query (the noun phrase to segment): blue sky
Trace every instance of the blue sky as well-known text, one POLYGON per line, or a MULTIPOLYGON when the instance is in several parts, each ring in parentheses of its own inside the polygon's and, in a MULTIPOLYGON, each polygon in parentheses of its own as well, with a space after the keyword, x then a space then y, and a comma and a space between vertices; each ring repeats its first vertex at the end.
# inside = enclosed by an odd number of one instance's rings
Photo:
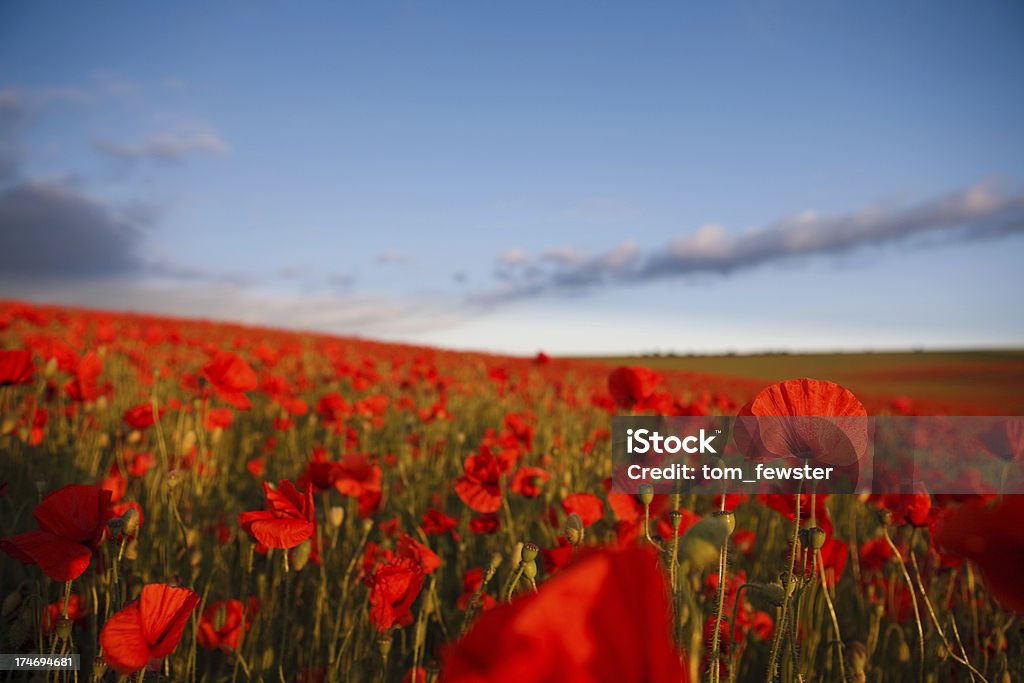
POLYGON ((13 2, 0 5, 0 229, 11 248, 0 260, 0 293, 24 298, 212 317, 461 347, 518 352, 578 352, 1016 346, 1024 344, 1024 319, 1020 314, 1024 220, 1024 6, 1003 0, 990 2, 480 3, 180 3, 164 5, 13 2))

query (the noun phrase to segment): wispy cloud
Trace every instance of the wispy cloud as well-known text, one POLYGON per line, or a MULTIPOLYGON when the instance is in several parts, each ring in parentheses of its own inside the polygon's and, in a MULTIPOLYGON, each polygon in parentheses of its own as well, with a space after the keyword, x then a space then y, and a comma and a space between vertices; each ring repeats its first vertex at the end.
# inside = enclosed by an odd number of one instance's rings
POLYGON ((93 140, 94 147, 102 153, 126 161, 153 160, 169 163, 180 163, 188 156, 194 153, 205 153, 219 155, 227 153, 230 149, 229 144, 215 131, 207 127, 154 134, 138 142, 124 142, 105 139, 93 140))
POLYGON ((627 242, 596 256, 585 257, 564 248, 549 251, 541 259, 516 258, 516 272, 509 272, 509 251, 497 257, 501 287, 474 297, 477 302, 492 302, 583 290, 604 285, 642 282, 703 273, 726 275, 767 264, 816 255, 841 254, 867 247, 899 242, 913 244, 932 239, 959 240, 1003 237, 1024 232, 1024 190, 1003 191, 992 181, 983 181, 961 190, 912 205, 876 204, 845 213, 823 214, 811 211, 779 219, 746 232, 734 233, 712 223, 645 253, 634 242, 627 242))

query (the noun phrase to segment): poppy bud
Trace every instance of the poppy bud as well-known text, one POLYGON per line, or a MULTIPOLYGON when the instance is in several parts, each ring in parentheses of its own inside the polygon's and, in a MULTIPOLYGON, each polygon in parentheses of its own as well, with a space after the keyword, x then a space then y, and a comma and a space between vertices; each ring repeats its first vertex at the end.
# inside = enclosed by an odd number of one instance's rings
POLYGON ((125 527, 125 523, 123 517, 115 517, 107 521, 107 527, 111 537, 111 539, 116 541, 122 534, 125 527))
POLYGON ((728 535, 731 535, 735 529, 735 517, 733 511, 719 510, 713 513, 713 517, 723 520, 726 524, 728 528, 728 535))
POLYGON ((492 572, 496 571, 500 565, 502 561, 502 556, 498 553, 494 553, 491 557, 488 569, 492 572))
POLYGON ((799 530, 799 542, 803 547, 816 550, 820 550, 824 545, 827 536, 825 531, 819 527, 810 527, 799 530))
POLYGON ((44 368, 44 376, 47 378, 52 378, 56 373, 58 369, 58 362, 55 357, 51 357, 47 362, 44 368))
POLYGON ((887 509, 883 508, 879 508, 877 511, 878 518, 880 522, 883 526, 890 526, 892 522, 892 513, 887 509))
POLYGON ((129 507, 121 517, 124 523, 123 533, 128 536, 134 536, 138 531, 140 523, 140 517, 137 509, 133 507, 129 507))
POLYGON ((702 569, 718 561, 720 550, 727 540, 729 535, 728 523, 723 519, 711 516, 701 519, 689 529, 683 537, 681 545, 681 553, 694 567, 702 569))
POLYGON ((127 442, 130 445, 135 445, 141 442, 142 438, 142 434, 138 429, 134 430, 128 435, 127 442))
POLYGON ((767 602, 773 606, 779 607, 785 602, 785 590, 781 584, 774 583, 764 584, 766 583, 748 584, 748 590, 756 593, 763 597, 767 602))
POLYGON ((567 539, 572 546, 577 546, 583 541, 584 535, 584 526, 579 513, 573 512, 566 518, 565 527, 565 535, 567 539))
POLYGON ((108 402, 106 396, 100 396, 95 403, 95 408, 96 412, 101 413, 106 411, 108 407, 108 402))
POLYGON ((195 446, 197 438, 195 430, 190 430, 182 437, 181 450, 187 453, 195 446))
POLYGON ((67 640, 71 634, 73 624, 71 620, 65 617, 60 617, 57 622, 56 631, 58 638, 62 640, 67 640))
POLYGON ((536 578, 538 571, 537 566, 535 561, 529 560, 531 561, 525 561, 522 563, 523 569, 523 575, 529 579, 532 580, 536 578))
POLYGON ((910 661, 911 657, 911 653, 909 645, 904 641, 902 641, 899 646, 898 653, 898 660, 901 662, 906 662, 910 661))
POLYGON ((22 601, 22 597, 20 591, 14 591, 6 596, 0 608, 0 616, 5 618, 11 615, 20 605, 22 601))
POLYGON ((180 469, 171 470, 167 475, 167 484, 170 489, 174 490, 182 483, 186 475, 184 471, 180 469))
POLYGON ((34 480, 34 484, 37 491, 41 496, 46 489, 48 485, 48 481, 44 474, 37 474, 34 480))
POLYGON ((536 559, 539 549, 537 545, 527 542, 522 546, 521 555, 521 561, 526 563, 531 562, 536 559))
POLYGON ((327 520, 330 525, 335 528, 339 528, 344 521, 345 513, 345 509, 340 506, 332 506, 328 511, 327 520))
POLYGON ((638 498, 641 503, 646 506, 650 505, 653 500, 654 492, 653 486, 649 484, 641 484, 638 489, 638 498))
POLYGON ((110 444, 110 435, 104 432, 99 435, 97 439, 98 446, 101 448, 107 448, 110 444))
POLYGON ((0 425, 0 433, 4 434, 8 434, 15 430, 17 425, 17 421, 13 418, 7 417, 3 422, 1 427, 0 425))
POLYGON ((133 561, 138 558, 138 545, 137 541, 133 539, 128 543, 126 547, 123 555, 123 559, 133 561))
POLYGON ((308 563, 311 555, 312 547, 312 543, 309 538, 300 544, 291 551, 291 566, 296 571, 301 571, 308 563))

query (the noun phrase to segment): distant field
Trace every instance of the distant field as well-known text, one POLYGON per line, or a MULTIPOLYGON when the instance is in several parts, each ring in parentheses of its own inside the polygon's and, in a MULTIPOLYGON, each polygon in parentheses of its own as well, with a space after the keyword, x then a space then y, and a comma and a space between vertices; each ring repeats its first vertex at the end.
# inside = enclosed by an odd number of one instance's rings
POLYGON ((714 356, 607 357, 590 359, 615 364, 637 364, 660 370, 676 370, 770 382, 788 378, 811 377, 835 381, 866 397, 907 396, 922 404, 947 406, 951 411, 961 407, 965 412, 976 413, 981 409, 990 414, 1024 414, 1024 350, 920 352, 836 354, 781 354, 714 356))

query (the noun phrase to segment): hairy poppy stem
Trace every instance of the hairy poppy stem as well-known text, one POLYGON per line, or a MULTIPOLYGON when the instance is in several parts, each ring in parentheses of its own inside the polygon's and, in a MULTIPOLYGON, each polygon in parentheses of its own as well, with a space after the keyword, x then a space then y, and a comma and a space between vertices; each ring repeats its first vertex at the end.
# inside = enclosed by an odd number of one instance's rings
MULTIPOLYGON (((802 480, 799 480, 797 486, 793 531, 790 553, 789 569, 785 577, 784 585, 785 593, 780 615, 780 623, 785 624, 787 618, 795 581, 794 570, 798 551, 801 514, 801 504, 802 480)), ((770 652, 766 683, 773 683, 776 677, 778 659, 783 637, 783 628, 776 628, 770 652)))
POLYGON ((916 628, 918 633, 919 655, 918 680, 923 683, 924 679, 924 661, 925 653, 923 629, 916 592, 905 563, 899 550, 893 541, 889 533, 888 525, 883 523, 883 530, 884 536, 891 550, 897 561, 908 590, 910 591, 912 605, 915 617, 916 628))
POLYGON ((840 632, 840 628, 836 611, 829 590, 827 583, 822 554, 820 548, 815 550, 816 556, 816 563, 818 567, 823 592, 825 600, 832 622, 836 641, 838 641, 838 650, 839 666, 842 683, 847 683, 844 655, 844 647, 840 632))

